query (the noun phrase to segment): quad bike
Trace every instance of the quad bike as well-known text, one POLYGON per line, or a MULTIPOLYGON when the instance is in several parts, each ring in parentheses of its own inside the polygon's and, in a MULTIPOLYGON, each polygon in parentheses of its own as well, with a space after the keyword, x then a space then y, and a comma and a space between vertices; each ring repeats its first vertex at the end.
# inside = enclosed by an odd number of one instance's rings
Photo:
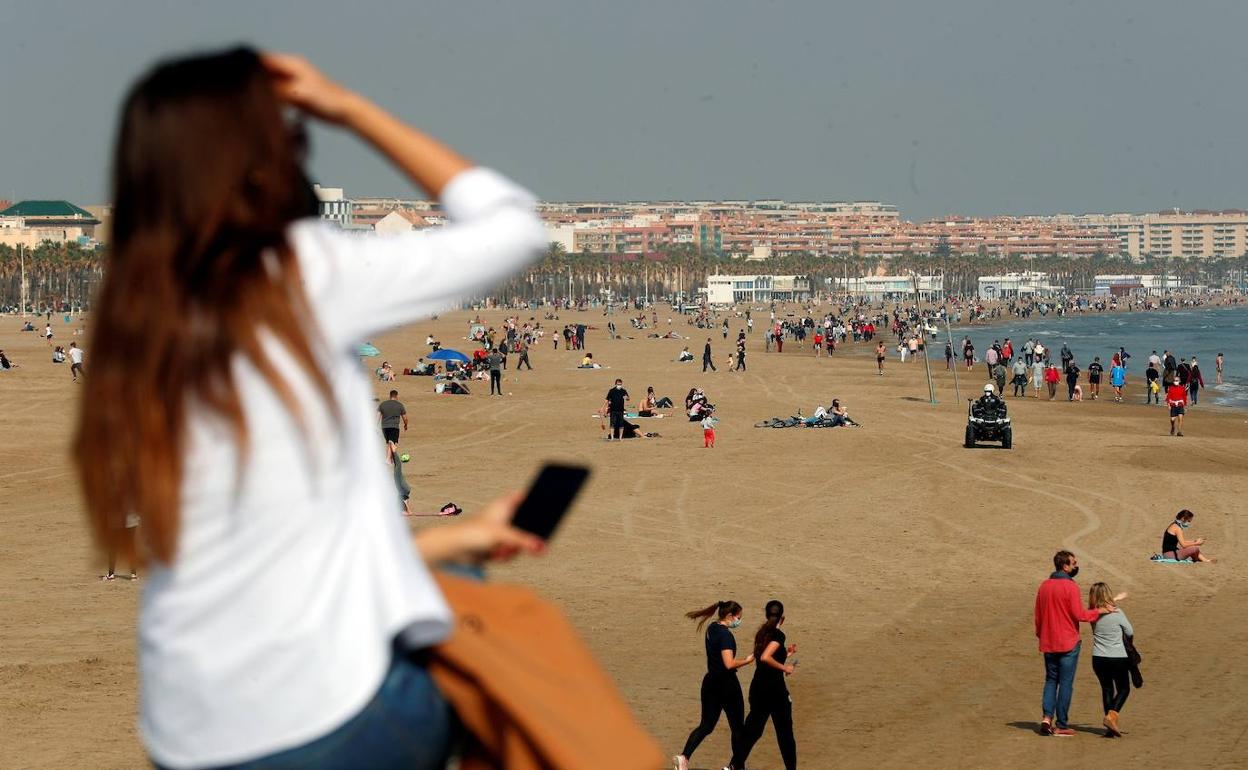
POLYGON ((964 447, 973 449, 978 441, 999 442, 1004 449, 1012 449, 1012 428, 1010 419, 1007 414, 1007 408, 1003 400, 996 399, 986 404, 981 400, 968 400, 968 420, 965 432, 964 447))

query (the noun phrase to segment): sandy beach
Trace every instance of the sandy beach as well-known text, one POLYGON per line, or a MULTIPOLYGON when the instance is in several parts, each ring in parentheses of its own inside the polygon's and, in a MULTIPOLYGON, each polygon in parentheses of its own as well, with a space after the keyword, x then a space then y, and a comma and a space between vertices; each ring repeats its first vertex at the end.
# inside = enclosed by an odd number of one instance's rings
MULTIPOLYGON (((577 370, 581 354, 544 341, 532 351, 533 372, 506 371, 504 397, 490 397, 484 381, 468 397, 435 396, 430 378, 401 377, 395 385, 413 420, 402 440, 414 509, 432 511, 451 499, 470 512, 499 494, 525 485, 545 459, 564 459, 593 465, 594 477, 545 557, 497 568, 493 578, 531 584, 565 608, 643 721, 670 753, 676 753, 696 721, 704 657, 701 638, 682 613, 730 597, 746 607, 737 645, 745 651, 769 598, 783 599, 800 664, 790 681, 800 762, 806 767, 1070 767, 1175 764, 1224 767, 1248 764, 1248 731, 1234 714, 1248 693, 1248 584, 1244 577, 1247 528, 1237 518, 1248 483, 1248 414, 1202 405, 1190 410, 1184 438, 1171 438, 1164 409, 1145 405, 1138 366, 1127 391, 1129 404, 1008 399, 1015 429, 1014 450, 961 448, 967 397, 983 387, 983 366, 963 378, 960 401, 942 361, 932 360, 938 404, 930 405, 922 362, 900 364, 891 350, 885 377, 878 377, 867 345, 847 345, 830 360, 787 343, 783 354, 765 353, 755 332, 743 374, 724 366, 742 319, 733 321, 730 339, 711 333, 718 372, 701 373, 701 362, 673 363, 685 344, 698 358, 708 333, 674 320, 688 340, 649 339, 616 316, 626 340, 590 330, 586 347, 606 370, 577 370), (1126 702, 1122 740, 1102 739, 1100 703, 1086 627, 1071 716, 1079 734, 1067 740, 1037 736, 1043 668, 1032 625, 1033 596, 1060 547, 1079 554, 1081 591, 1099 579, 1131 595, 1122 605, 1135 626, 1146 684, 1126 702), (649 384, 678 403, 697 384, 720 409, 718 446, 703 450, 700 428, 679 413, 644 423, 659 439, 606 443, 595 411, 617 376, 638 401, 649 384), (1192 532, 1220 562, 1201 566, 1152 564, 1163 530, 1180 507, 1197 513, 1192 532), (864 428, 827 430, 755 429, 754 422, 828 404, 836 396, 864 428)), ((78 402, 67 365, 52 365, 46 343, 4 318, 0 346, 22 368, 0 374, 1 540, 0 711, 6 767, 136 768, 145 762, 136 733, 135 611, 142 581, 101 583, 102 561, 91 547, 67 450, 78 402)), ((464 338, 472 312, 455 312, 372 341, 398 370, 415 363, 430 332, 447 347, 471 350, 464 338)), ((693 757, 695 768, 719 768, 728 761, 728 729, 724 721, 693 757)), ((750 759, 751 769, 781 766, 770 726, 750 759)), ((570 322, 606 326, 600 311, 563 311, 548 329, 570 322)), ((70 327, 54 320, 58 344, 69 344, 70 327)), ((489 310, 481 318, 497 327, 509 311, 489 310)), ((440 526, 437 519, 418 519, 411 526, 440 526)), ((375 382, 381 398, 392 384, 375 382)))

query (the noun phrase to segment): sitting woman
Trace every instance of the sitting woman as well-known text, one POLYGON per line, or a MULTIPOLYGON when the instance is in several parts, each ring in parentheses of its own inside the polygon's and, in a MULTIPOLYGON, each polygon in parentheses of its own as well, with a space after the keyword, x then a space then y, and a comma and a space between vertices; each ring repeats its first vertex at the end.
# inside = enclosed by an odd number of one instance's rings
POLYGON ((839 399, 834 399, 829 410, 829 416, 832 421, 832 427, 838 427, 849 426, 860 427, 860 425, 850 418, 845 408, 840 404, 839 399))
POLYGON ((426 362, 423 358, 420 358, 415 366, 412 370, 412 374, 416 376, 432 376, 434 373, 434 364, 426 362))
POLYGON ((597 369, 602 368, 601 365, 594 362, 592 353, 586 353, 586 354, 578 368, 587 369, 597 369))
POLYGON ((677 362, 689 362, 694 360, 694 356, 689 350, 687 345, 678 356, 677 362))
POLYGON ((1213 562, 1214 559, 1204 554, 1200 547, 1205 541, 1204 537, 1188 541, 1185 536, 1185 531, 1190 527, 1194 514, 1190 510, 1184 509, 1179 512, 1172 523, 1168 526, 1163 534, 1161 556, 1178 561, 1189 559, 1196 562, 1213 562))
POLYGON ((52 356, 52 362, 55 364, 64 363, 66 359, 66 355, 63 346, 58 345, 54 350, 52 356))
POLYGON ((435 385, 435 392, 440 394, 457 395, 469 395, 470 391, 467 384, 458 381, 450 380, 451 381, 439 383, 435 385))
POLYGON ((394 372, 388 361, 386 361, 375 371, 380 381, 392 381, 396 379, 394 372))

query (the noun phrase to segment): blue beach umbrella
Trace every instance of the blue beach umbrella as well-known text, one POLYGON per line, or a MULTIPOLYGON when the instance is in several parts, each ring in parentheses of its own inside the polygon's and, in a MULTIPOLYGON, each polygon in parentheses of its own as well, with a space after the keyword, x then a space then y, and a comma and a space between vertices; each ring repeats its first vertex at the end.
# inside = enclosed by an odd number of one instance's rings
POLYGON ((424 357, 428 360, 434 360, 457 361, 465 363, 470 361, 469 357, 459 351, 447 349, 439 349, 424 357))
POLYGON ((361 357, 374 357, 379 356, 381 351, 370 343, 361 344, 357 349, 357 354, 361 357))

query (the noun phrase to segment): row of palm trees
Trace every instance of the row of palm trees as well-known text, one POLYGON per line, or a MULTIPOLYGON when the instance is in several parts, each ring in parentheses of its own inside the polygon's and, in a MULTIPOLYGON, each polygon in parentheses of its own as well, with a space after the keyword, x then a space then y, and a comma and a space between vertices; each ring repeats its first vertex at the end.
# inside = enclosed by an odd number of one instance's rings
POLYGON ((103 273, 103 253, 96 249, 87 249, 74 242, 59 242, 45 241, 32 248, 17 247, 0 244, 0 307, 17 308, 25 295, 27 309, 35 311, 50 308, 58 310, 62 307, 79 308, 86 306, 103 273))
MULTIPOLYGON (((1124 256, 1098 252, 1089 256, 996 256, 983 249, 973 253, 955 253, 943 241, 930 253, 905 252, 892 258, 861 254, 857 247, 837 256, 798 251, 775 254, 764 263, 734 259, 687 244, 674 245, 652 254, 568 253, 561 244, 552 242, 540 261, 498 289, 499 300, 600 297, 607 288, 617 297, 669 297, 683 294, 691 299, 709 274, 769 274, 809 276, 814 287, 835 287, 847 278, 884 272, 943 276, 946 293, 973 295, 979 276, 1029 270, 1047 275, 1051 283, 1072 292, 1090 291, 1096 274, 1145 272, 1176 274, 1184 284, 1244 286, 1248 256, 1199 260, 1145 257, 1140 264, 1124 256)), ((102 249, 83 249, 78 244, 46 241, 29 250, 0 245, 0 307, 17 307, 22 295, 22 263, 25 267, 27 307, 33 308, 85 307, 102 275, 104 256, 102 249)))

